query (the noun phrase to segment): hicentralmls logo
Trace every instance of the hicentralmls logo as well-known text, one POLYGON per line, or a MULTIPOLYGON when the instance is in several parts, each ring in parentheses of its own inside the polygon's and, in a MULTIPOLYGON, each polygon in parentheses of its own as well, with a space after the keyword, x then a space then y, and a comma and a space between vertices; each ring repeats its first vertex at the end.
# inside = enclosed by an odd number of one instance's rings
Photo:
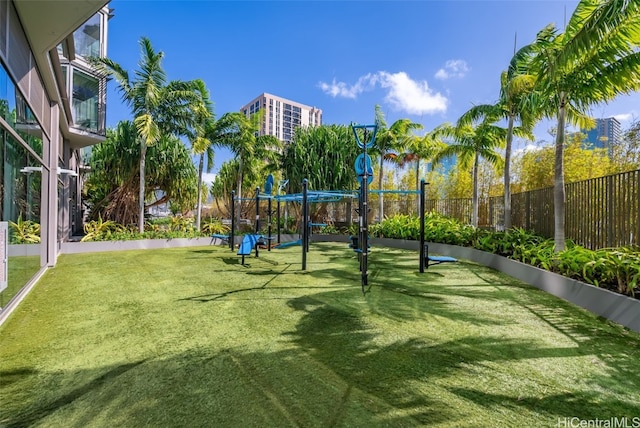
POLYGON ((570 417, 558 418, 557 427, 562 428, 640 428, 640 416, 635 417, 614 417, 603 419, 595 418, 597 419, 582 419, 578 417, 570 417))

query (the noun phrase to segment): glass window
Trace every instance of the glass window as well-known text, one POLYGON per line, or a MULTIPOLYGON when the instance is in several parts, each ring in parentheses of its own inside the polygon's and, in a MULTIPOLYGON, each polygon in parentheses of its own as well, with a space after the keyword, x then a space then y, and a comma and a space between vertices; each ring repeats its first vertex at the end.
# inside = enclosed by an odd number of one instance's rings
POLYGON ((74 125, 91 131, 98 132, 99 89, 99 84, 98 79, 80 71, 81 70, 73 69, 73 86, 72 109, 74 117, 74 125))
POLYGON ((7 288, 0 292, 0 307, 4 307, 35 274, 40 269, 40 258, 39 253, 41 193, 42 180, 41 165, 29 153, 22 144, 11 136, 9 132, 0 127, 0 142, 2 146, 0 153, 0 179, 2 180, 0 188, 0 220, 9 222, 9 237, 8 280, 7 288))
POLYGON ((85 57, 96 56, 100 56, 101 20, 101 14, 98 13, 91 18, 80 27, 74 34, 75 54, 81 56, 85 57))
POLYGON ((20 93, 16 89, 16 87, 3 66, 0 62, 0 114, 9 124, 12 128, 16 130, 25 141, 38 155, 42 156, 42 131, 32 111, 20 93))

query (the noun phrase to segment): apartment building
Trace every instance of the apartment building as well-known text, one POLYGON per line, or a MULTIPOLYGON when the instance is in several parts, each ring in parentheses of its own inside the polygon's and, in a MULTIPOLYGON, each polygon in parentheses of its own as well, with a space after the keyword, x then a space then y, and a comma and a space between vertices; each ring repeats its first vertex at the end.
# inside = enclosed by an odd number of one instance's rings
POLYGON ((48 267, 55 265, 60 243, 68 239, 74 231, 82 229, 82 210, 81 191, 83 170, 82 149, 105 140, 105 115, 106 79, 93 71, 86 58, 93 55, 106 55, 107 23, 110 16, 106 0, 68 1, 0 0, 0 139, 2 146, 0 201, 0 236, 6 238, 12 234, 7 222, 29 221, 40 227, 40 243, 4 246, 5 263, 0 282, 0 317, 9 303, 21 298, 48 267), (11 274, 7 279, 7 265, 11 274))
POLYGON ((240 111, 249 117, 259 112, 264 111, 261 125, 257 135, 272 135, 286 144, 292 140, 296 128, 303 126, 320 126, 322 123, 322 110, 315 107, 312 107, 267 93, 263 93, 241 108, 240 111))
POLYGON ((590 144, 590 148, 605 148, 610 149, 612 144, 619 141, 622 134, 620 121, 613 117, 603 118, 596 119, 596 127, 590 130, 581 130, 581 132, 587 135, 587 140, 590 144))

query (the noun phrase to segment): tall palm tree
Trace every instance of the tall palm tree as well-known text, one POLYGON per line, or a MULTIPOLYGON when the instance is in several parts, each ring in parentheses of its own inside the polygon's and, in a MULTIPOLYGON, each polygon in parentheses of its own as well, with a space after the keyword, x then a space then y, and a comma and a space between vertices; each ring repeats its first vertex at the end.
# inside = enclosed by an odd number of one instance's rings
MULTIPOLYGON (((269 135, 257 135, 261 125, 262 114, 255 114, 249 117, 239 112, 227 113, 227 126, 223 127, 224 140, 219 144, 228 148, 233 154, 238 163, 236 197, 242 197, 242 183, 245 175, 250 177, 262 172, 266 173, 276 169, 279 155, 279 150, 283 145, 276 137, 269 135)), ((240 209, 237 213, 238 223, 240 219, 240 209)))
POLYGON ((459 122, 468 124, 487 116, 507 119, 507 129, 504 160, 504 228, 508 231, 511 227, 511 211, 510 166, 515 122, 519 121, 523 135, 530 139, 534 139, 532 132, 533 126, 539 117, 533 109, 530 100, 534 93, 535 75, 531 74, 531 62, 533 57, 534 45, 530 44, 515 52, 506 71, 501 73, 500 99, 494 104, 485 104, 477 105, 468 110, 459 120, 459 122))
POLYGON ((593 126, 593 121, 586 114, 588 108, 595 104, 608 101, 623 93, 629 93, 640 89, 640 31, 637 26, 640 21, 640 2, 625 0, 582 0, 575 9, 563 33, 559 33, 552 24, 539 31, 535 44, 537 52, 533 65, 536 76, 536 89, 539 93, 540 107, 547 116, 556 116, 557 128, 555 147, 554 210, 554 235, 555 251, 562 251, 565 247, 565 194, 563 162, 566 124, 571 123, 586 128, 593 126))
MULTIPOLYGON (((388 128, 382 111, 379 105, 375 105, 375 112, 376 122, 378 125, 378 129, 374 147, 379 157, 379 171, 378 184, 379 190, 383 190, 384 166, 385 161, 391 161, 395 160, 397 156, 397 152, 402 152, 414 136, 413 133, 414 130, 422 129, 422 125, 418 123, 413 122, 408 119, 398 119, 388 128)), ((382 221, 384 210, 383 193, 379 194, 379 214, 378 221, 382 221)))
POLYGON ((193 82, 175 81, 167 81, 167 77, 161 63, 164 56, 163 52, 155 52, 148 38, 142 37, 139 42, 141 49, 140 69, 134 72, 133 79, 120 64, 108 58, 95 57, 90 60, 98 70, 116 79, 123 101, 130 107, 134 117, 133 121, 137 132, 140 146, 139 189, 139 207, 138 220, 140 233, 144 232, 144 219, 146 192, 145 185, 145 173, 147 148, 155 144, 165 135, 188 135, 190 129, 194 124, 194 112, 203 109, 203 103, 193 82))
POLYGON ((198 80, 194 81, 195 89, 200 95, 203 102, 203 108, 194 112, 194 117, 195 121, 193 129, 189 136, 193 152, 199 156, 198 165, 198 175, 196 227, 199 231, 201 227, 202 197, 202 178, 205 167, 205 156, 206 158, 206 171, 210 172, 213 166, 214 160, 214 148, 210 136, 211 130, 214 126, 215 120, 213 112, 213 105, 210 99, 210 95, 203 81, 198 80))
POLYGON ((478 171, 480 158, 484 159, 494 166, 502 165, 503 159, 495 150, 499 147, 503 146, 506 138, 506 130, 494 124, 496 117, 487 117, 480 124, 476 125, 465 123, 460 123, 456 126, 445 124, 440 127, 439 134, 453 138, 453 142, 449 144, 435 155, 433 161, 437 162, 448 157, 456 155, 462 168, 467 168, 472 162, 472 177, 473 181, 472 200, 472 215, 471 222, 474 227, 478 227, 478 171))
POLYGON ((438 152, 444 149, 446 145, 442 138, 441 125, 426 133, 421 137, 416 136, 411 138, 406 148, 406 152, 402 154, 399 161, 399 165, 402 167, 409 163, 414 162, 416 173, 416 190, 419 190, 420 186, 420 178, 419 173, 420 167, 420 163, 423 159, 426 162, 431 161, 438 152))

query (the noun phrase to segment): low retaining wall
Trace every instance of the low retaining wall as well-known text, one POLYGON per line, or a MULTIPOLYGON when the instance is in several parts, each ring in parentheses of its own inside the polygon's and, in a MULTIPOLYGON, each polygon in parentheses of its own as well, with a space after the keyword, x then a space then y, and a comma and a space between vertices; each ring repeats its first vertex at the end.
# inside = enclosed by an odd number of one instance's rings
MULTIPOLYGON (((164 239, 156 239, 121 241, 80 242, 63 242, 60 247, 60 254, 73 254, 89 252, 102 252, 132 250, 145 249, 157 249, 183 247, 215 245, 228 245, 219 238, 202 238, 186 238, 164 239)), ((298 239, 297 235, 281 234, 281 242, 285 242, 294 241, 298 239)), ((239 245, 242 240, 243 235, 236 235, 234 238, 235 243, 239 245)), ((275 245, 278 237, 274 234, 273 244, 275 245)))

